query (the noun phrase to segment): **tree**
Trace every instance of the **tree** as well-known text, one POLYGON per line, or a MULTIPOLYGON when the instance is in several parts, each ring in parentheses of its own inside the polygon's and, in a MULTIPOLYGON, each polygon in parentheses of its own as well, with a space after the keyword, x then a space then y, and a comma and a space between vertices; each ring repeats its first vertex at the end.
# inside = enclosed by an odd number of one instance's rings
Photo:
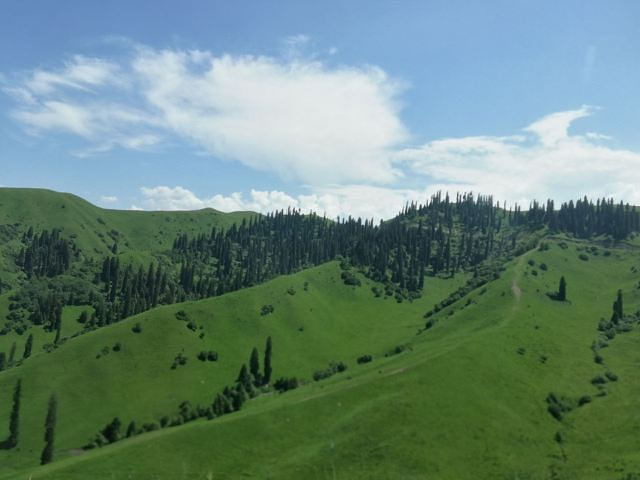
POLYGON ((49 464, 53 458, 55 429, 57 420, 57 398, 55 394, 52 394, 48 403, 48 410, 45 422, 45 435, 44 433, 45 446, 41 455, 41 465, 49 464))
POLYGON ((561 276, 559 283, 558 293, 557 298, 561 301, 565 301, 566 299, 566 281, 564 276, 561 276))
POLYGON ((114 443, 120 439, 120 434, 121 422, 119 418, 115 417, 110 423, 105 426, 101 433, 106 440, 110 443, 114 443))
POLYGON ((248 370, 246 364, 243 364, 240 370, 238 377, 236 381, 246 388, 245 389, 251 388, 251 378, 248 370))
POLYGON ((261 383, 262 377, 260 372, 259 357, 258 350, 254 347, 251 354, 250 361, 250 371, 254 379, 254 384, 258 387, 261 383))
POLYGON ((58 346, 59 340, 60 342, 62 323, 62 307, 63 306, 59 305, 56 307, 55 318, 55 323, 56 335, 54 340, 54 344, 58 346))
POLYGON ((135 421, 131 421, 127 428, 126 435, 127 438, 134 436, 137 433, 135 421))
POLYGON ((270 336, 267 338, 264 359, 264 367, 263 384, 268 385, 271 379, 272 373, 271 357, 272 355, 272 341, 270 336))
POLYGON ((18 380, 14 388, 13 401, 13 405, 10 417, 9 430, 9 436, 6 442, 6 447, 10 449, 16 447, 18 443, 19 433, 20 399, 21 401, 21 380, 18 380))
POLYGON ((25 346, 23 355, 23 359, 29 358, 31 356, 33 344, 33 334, 30 334, 27 339, 25 343, 25 346))
POLYGON ((6 360, 6 355, 4 352, 0 352, 0 371, 2 371, 7 367, 6 360))
POLYGON ((619 289, 617 293, 617 298, 613 305, 612 322, 617 324, 623 317, 624 314, 623 309, 623 301, 622 290, 619 289))

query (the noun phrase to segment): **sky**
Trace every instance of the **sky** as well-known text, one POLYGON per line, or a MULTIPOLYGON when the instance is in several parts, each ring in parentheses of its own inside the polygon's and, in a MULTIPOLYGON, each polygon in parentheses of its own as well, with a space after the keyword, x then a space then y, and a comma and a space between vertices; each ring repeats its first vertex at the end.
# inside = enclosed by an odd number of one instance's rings
POLYGON ((527 205, 532 199, 564 201, 582 196, 611 197, 640 205, 640 61, 640 3, 633 1, 347 1, 128 1, 3 0, 0 4, 0 185, 7 187, 39 187, 74 193, 107 209, 186 210, 210 207, 225 211, 248 210, 266 212, 290 206, 335 217, 391 218, 408 201, 422 202, 435 191, 470 192, 492 195, 495 201, 527 205))

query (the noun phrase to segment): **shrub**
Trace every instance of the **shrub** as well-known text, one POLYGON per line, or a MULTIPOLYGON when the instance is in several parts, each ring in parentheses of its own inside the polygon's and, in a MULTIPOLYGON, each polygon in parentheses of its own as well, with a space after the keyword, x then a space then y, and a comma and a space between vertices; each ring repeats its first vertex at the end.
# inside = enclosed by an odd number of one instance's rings
POLYGON ((547 265, 545 264, 547 263, 541 263, 539 266, 540 269, 544 271, 547 271, 548 269, 547 265))
POLYGON ((117 342, 117 343, 113 345, 112 350, 115 352, 120 352, 122 347, 120 342, 117 342))
POLYGON ((373 358, 371 355, 367 354, 365 355, 363 355, 357 358, 357 363, 359 364, 363 364, 371 362, 373 358))
POLYGON ((582 406, 591 402, 592 400, 590 396, 588 395, 584 395, 579 398, 578 403, 579 406, 582 406))
POLYGON ((328 378, 337 373, 343 372, 347 369, 347 365, 342 362, 331 362, 328 368, 314 372, 313 377, 314 380, 317 381, 328 378))
POLYGON ((531 266, 533 266, 531 267, 535 266, 535 260, 531 259, 529 259, 527 263, 531 266))
POLYGON ((179 310, 181 311, 176 312, 175 317, 177 320, 183 321, 187 321, 189 320, 189 316, 188 315, 184 310, 179 310))
POLYGON ((142 332, 142 328, 140 323, 136 323, 132 328, 132 332, 136 333, 140 333, 142 332))
POLYGON ((274 388, 281 393, 290 390, 297 388, 299 385, 297 378, 293 377, 281 377, 274 382, 274 388))
POLYGON ((614 373, 610 371, 607 371, 605 374, 608 380, 614 382, 618 380, 618 376, 614 373))
POLYGON ((270 314, 274 312, 275 309, 274 309, 273 305, 269 304, 270 305, 263 305, 261 308, 260 314, 261 316, 265 316, 270 314))
POLYGON ((292 296, 296 294, 295 288, 291 287, 287 289, 287 293, 292 296))
POLYGON ((603 376, 601 375, 597 375, 599 376, 596 376, 591 379, 591 383, 594 385, 602 385, 606 383, 607 383, 607 379, 603 376))
POLYGON ((350 271, 346 270, 341 273, 341 277, 345 285, 360 286, 361 284, 360 280, 350 271))
POLYGON ((582 253, 578 255, 578 258, 583 261, 588 261, 589 259, 588 255, 584 253, 582 253))

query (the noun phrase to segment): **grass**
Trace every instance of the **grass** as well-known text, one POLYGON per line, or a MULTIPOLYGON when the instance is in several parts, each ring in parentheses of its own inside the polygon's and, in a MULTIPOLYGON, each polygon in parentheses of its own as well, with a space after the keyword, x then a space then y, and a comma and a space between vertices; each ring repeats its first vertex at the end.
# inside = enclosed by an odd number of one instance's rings
MULTIPOLYGON (((508 263, 501 277, 436 314, 437 324, 425 332, 423 314, 465 281, 463 274, 451 279, 426 278, 424 296, 412 303, 374 297, 368 279, 359 287, 344 286, 335 262, 212 299, 161 307, 68 341, 49 354, 40 347, 54 336, 34 327, 34 355, 22 365, 0 373, 0 439, 6 435, 12 387, 19 377, 24 381, 19 449, 0 452, 0 479, 220 479, 224 478, 397 479, 631 479, 640 474, 640 382, 636 379, 640 358, 640 327, 616 336, 601 352, 603 364, 596 363, 591 348, 601 318, 609 318, 617 290, 622 289, 627 313, 640 309, 640 253, 636 238, 617 248, 560 236, 549 239, 549 250, 532 250, 508 263), (139 425, 176 412, 179 402, 209 403, 217 391, 232 383, 255 345, 263 353, 266 336, 274 338, 274 377, 297 376, 307 383, 285 394, 268 393, 248 402, 241 411, 210 421, 203 420, 142 435, 85 454, 77 449, 116 415, 126 424, 133 418, 139 425), (38 467, 47 398, 53 391, 59 395, 59 407, 54 464, 38 467), (549 414, 546 399, 551 392, 575 405, 559 422, 549 414), (347 362, 347 371, 315 383, 310 375, 332 361, 347 362), (561 275, 568 281, 568 302, 553 301, 547 294, 556 290, 561 275), (590 380, 611 370, 620 378, 606 383, 606 396, 590 380), (182 309, 200 328, 193 332, 174 316, 182 309), (195 357, 200 350, 216 350, 218 362, 201 362, 195 357), (170 366, 178 352, 188 357, 187 364, 172 370, 170 366), (366 353, 374 356, 373 362, 358 366, 355 358, 366 353), (396 345, 408 345, 401 354, 386 356, 396 345), (274 305, 274 313, 260 316, 262 305, 274 305), (592 401, 578 407, 578 399, 587 394, 592 401), (140 334, 131 330, 140 323, 140 334)), ((97 209, 72 196, 44 197, 36 190, 32 202, 42 202, 38 208, 12 204, 11 221, 55 226, 58 201, 78 211, 73 221, 63 227, 76 233, 83 247, 102 251, 111 245, 104 237, 113 228, 129 243, 122 254, 140 259, 163 252, 178 231, 208 230, 213 223, 231 219, 216 212, 138 214, 97 209)), ((70 337, 80 326, 75 320, 83 307, 65 308, 62 335, 70 337)), ((20 355, 26 335, 0 337, 0 350, 6 351, 14 340, 20 355)), ((0 203, 9 204, 14 191, 0 190, 0 203)), ((7 309, 7 293, 0 296, 0 315, 7 309)))

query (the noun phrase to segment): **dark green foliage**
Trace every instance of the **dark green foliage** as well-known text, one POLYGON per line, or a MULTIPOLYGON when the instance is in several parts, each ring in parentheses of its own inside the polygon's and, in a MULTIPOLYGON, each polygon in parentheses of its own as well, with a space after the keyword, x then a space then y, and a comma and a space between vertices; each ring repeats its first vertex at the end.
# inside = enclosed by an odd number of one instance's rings
POLYGON ((359 364, 363 364, 371 362, 373 358, 371 355, 367 354, 365 355, 363 355, 357 358, 357 363, 359 364))
POLYGON ((579 259, 583 261, 588 261, 589 259, 588 255, 584 253, 580 253, 578 256, 579 259))
POLYGON ((120 342, 118 342, 113 345, 112 350, 115 352, 120 352, 122 348, 122 346, 120 342))
POLYGON ((137 323, 131 328, 132 332, 136 333, 140 333, 142 332, 142 328, 140 323, 137 323))
POLYGON ((606 376, 608 380, 614 382, 618 380, 618 376, 614 373, 610 371, 606 371, 608 372, 605 372, 605 376, 606 376))
POLYGON ((56 230, 50 231, 44 230, 40 234, 36 234, 30 237, 26 235, 22 238, 25 245, 20 252, 16 263, 20 266, 29 278, 33 276, 40 277, 52 277, 64 273, 69 267, 76 248, 71 242, 60 237, 60 231, 56 230))
POLYGON ((575 402, 574 402, 567 398, 562 396, 558 396, 551 392, 546 399, 548 406, 547 410, 556 420, 561 421, 564 414, 570 412, 575 406, 575 402))
POLYGON ((274 309, 273 305, 263 305, 261 308, 260 314, 261 316, 265 316, 270 314, 274 312, 275 309, 274 309))
POLYGON ((45 445, 41 455, 40 461, 41 465, 49 464, 53 459, 55 430, 57 421, 57 398, 54 393, 50 398, 48 404, 48 409, 45 424, 45 432, 44 437, 45 445))
POLYGON ((331 362, 328 367, 328 368, 314 372, 313 377, 314 380, 317 381, 328 378, 337 373, 344 372, 347 368, 346 364, 342 362, 331 362))
POLYGON ((348 271, 344 271, 341 273, 341 277, 345 285, 360 286, 361 282, 352 272, 348 271))
POLYGON ((528 265, 533 266, 531 267, 535 266, 535 261, 534 259, 530 259, 527 261, 528 265))
POLYGON ((178 353, 173 362, 171 366, 171 369, 175 369, 179 366, 183 366, 186 365, 187 359, 186 355, 185 357, 181 351, 180 353, 178 353))
POLYGON ((613 305, 612 309, 613 311, 611 320, 614 324, 618 324, 624 317, 623 300, 622 290, 619 289, 617 293, 617 298, 613 305))
POLYGON ((548 265, 547 267, 546 263, 541 263, 539 266, 540 269, 544 271, 547 271, 548 269, 548 265))
POLYGON ((115 417, 112 421, 105 426, 100 432, 105 439, 109 443, 113 443, 117 441, 121 438, 121 431, 120 433, 121 426, 121 422, 119 418, 115 417))
POLYGON ((81 324, 86 324, 89 318, 88 312, 85 310, 83 310, 76 321, 81 324))
POLYGON ((603 385, 607 383, 607 378, 601 375, 597 375, 591 379, 591 383, 594 385, 603 385))
POLYGON ((6 369, 7 367, 7 362, 6 353, 2 352, 0 352, 0 371, 2 371, 6 369))
POLYGON ((131 421, 128 426, 127 429, 126 433, 126 437, 129 438, 137 434, 136 424, 135 421, 131 421))
POLYGON ((296 293, 295 289, 293 287, 289 287, 287 290, 287 293, 292 296, 294 296, 296 293))
POLYGON ((580 397, 578 401, 578 406, 582 406, 591 402, 592 400, 590 396, 588 395, 584 395, 580 397))
POLYGON ((243 364, 241 368, 238 376, 236 382, 240 384, 247 390, 251 389, 251 383, 252 383, 250 375, 246 365, 247 364, 243 364))
POLYGON ((274 388, 280 392, 285 392, 297 388, 299 384, 297 378, 293 377, 281 377, 274 382, 274 388))
POLYGON ((175 316, 177 320, 184 321, 189 321, 189 317, 187 313, 183 310, 179 310, 181 311, 176 312, 175 316))
POLYGON ((558 292, 558 300, 561 301, 565 301, 566 299, 566 290, 567 286, 566 281, 564 276, 561 276, 559 283, 558 292))
POLYGON ((263 379, 262 380, 264 385, 268 385, 270 382, 272 374, 272 366, 271 362, 272 352, 272 341, 270 335, 266 341, 266 346, 265 350, 263 367, 264 369, 263 379))
POLYGON ((211 351, 200 351, 197 356, 197 358, 201 361, 217 361, 218 357, 218 353, 214 351, 210 350, 211 351))
POLYGON ((250 372, 253 377, 253 383, 258 386, 262 384, 262 375, 260 371, 259 356, 257 348, 254 347, 251 353, 249 367, 250 372))
POLYGON ((14 448, 18 445, 19 435, 20 404, 21 402, 22 388, 21 379, 16 382, 14 389, 12 408, 9 421, 9 435, 5 442, 4 441, 2 447, 9 449, 14 448))
POLYGON ((25 345, 23 355, 23 359, 29 358, 31 356, 33 345, 33 334, 29 334, 29 335, 25 343, 25 345))

